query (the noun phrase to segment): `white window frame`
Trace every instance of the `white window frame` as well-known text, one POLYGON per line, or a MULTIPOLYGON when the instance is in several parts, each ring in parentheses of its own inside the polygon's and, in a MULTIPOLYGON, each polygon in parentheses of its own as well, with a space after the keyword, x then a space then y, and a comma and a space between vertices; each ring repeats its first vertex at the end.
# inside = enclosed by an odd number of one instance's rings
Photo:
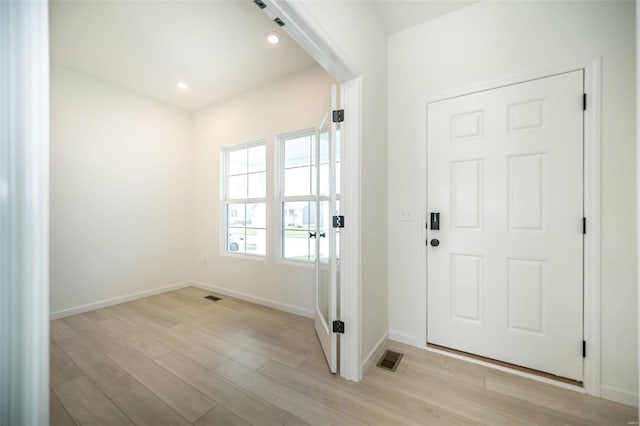
POLYGON ((274 209, 275 225, 274 229, 278 229, 274 234, 274 250, 276 262, 290 264, 315 268, 315 261, 284 258, 283 245, 284 241, 283 236, 284 228, 283 228, 282 205, 285 202, 306 201, 313 202, 317 202, 317 195, 292 196, 284 197, 284 191, 285 153, 284 144, 286 140, 293 139, 305 136, 311 136, 315 138, 317 143, 318 133, 316 128, 312 127, 296 131, 280 134, 275 137, 275 189, 275 204, 274 209))
POLYGON ((239 257, 265 261, 269 254, 269 246, 268 244, 270 228, 269 212, 270 208, 268 187, 265 190, 265 198, 259 198, 227 199, 228 189, 229 152, 247 149, 263 145, 265 146, 265 171, 266 177, 265 181, 268 186, 269 167, 267 144, 265 138, 252 141, 220 148, 220 168, 221 172, 220 177, 220 237, 219 239, 221 255, 235 257, 239 257), (265 230, 266 234, 265 249, 265 254, 257 254, 242 252, 233 252, 228 249, 228 222, 227 213, 229 204, 252 204, 254 203, 265 203, 265 230))

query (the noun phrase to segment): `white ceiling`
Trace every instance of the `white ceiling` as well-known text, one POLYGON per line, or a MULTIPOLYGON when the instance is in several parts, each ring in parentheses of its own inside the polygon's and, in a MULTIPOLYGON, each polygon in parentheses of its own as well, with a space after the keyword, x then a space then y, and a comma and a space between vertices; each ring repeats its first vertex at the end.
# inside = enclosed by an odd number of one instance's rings
POLYGON ((51 62, 186 109, 197 109, 310 66, 316 62, 249 0, 239 1, 58 1, 50 3, 51 62), (264 35, 275 30, 281 35, 281 42, 276 46, 267 45, 264 35), (186 80, 191 88, 185 92, 176 87, 178 80, 186 80))
POLYGON ((457 0, 372 0, 380 17, 387 34, 391 34, 436 18, 461 8, 477 2, 478 0, 469 1, 457 0))
MULTIPOLYGON (((195 109, 208 105, 313 65, 315 61, 249 0, 179 1, 147 1, 53 0, 50 5, 51 62, 182 108, 195 109), (282 40, 277 46, 267 45, 264 34, 277 30, 282 40), (178 80, 186 80, 191 87, 187 92, 177 89, 178 80)), ((438 17, 475 2, 456 0, 372 0, 387 33, 390 34, 438 17)))

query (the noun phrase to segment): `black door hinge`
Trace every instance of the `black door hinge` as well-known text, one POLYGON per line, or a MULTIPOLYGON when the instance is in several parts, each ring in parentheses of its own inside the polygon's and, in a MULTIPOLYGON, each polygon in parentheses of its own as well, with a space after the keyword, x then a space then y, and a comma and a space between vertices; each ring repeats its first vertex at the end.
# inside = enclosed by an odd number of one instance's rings
POLYGON ((337 321, 333 321, 332 326, 333 324, 333 332, 335 333, 339 333, 344 334, 345 330, 345 323, 339 320, 335 320, 337 321))
POLYGON ((583 217, 583 234, 586 234, 587 230, 587 221, 586 217, 583 217))
POLYGON ((263 9, 267 7, 265 3, 261 0, 254 0, 254 3, 261 9, 263 9))
POLYGON ((582 345, 582 354, 583 358, 586 358, 586 342, 587 341, 583 340, 582 345))
POLYGON ((336 123, 343 122, 344 120, 344 110, 342 109, 338 110, 336 110, 332 111, 332 122, 336 123))
POLYGON ((587 107, 587 94, 585 93, 583 93, 583 111, 586 111, 587 107))
POLYGON ((332 227, 335 228, 344 228, 345 224, 345 219, 343 215, 337 215, 332 217, 332 227))

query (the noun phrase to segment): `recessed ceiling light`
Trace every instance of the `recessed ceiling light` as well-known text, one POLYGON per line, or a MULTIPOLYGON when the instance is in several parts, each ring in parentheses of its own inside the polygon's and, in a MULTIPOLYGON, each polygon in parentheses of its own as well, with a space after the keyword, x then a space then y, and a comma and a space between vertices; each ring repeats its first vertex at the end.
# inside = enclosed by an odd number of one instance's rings
POLYGON ((280 39, 280 37, 278 33, 272 32, 266 34, 266 39, 269 44, 275 45, 279 43, 280 39))
POLYGON ((189 86, 187 82, 185 81, 178 81, 177 86, 179 89, 184 90, 188 90, 189 88, 189 86))

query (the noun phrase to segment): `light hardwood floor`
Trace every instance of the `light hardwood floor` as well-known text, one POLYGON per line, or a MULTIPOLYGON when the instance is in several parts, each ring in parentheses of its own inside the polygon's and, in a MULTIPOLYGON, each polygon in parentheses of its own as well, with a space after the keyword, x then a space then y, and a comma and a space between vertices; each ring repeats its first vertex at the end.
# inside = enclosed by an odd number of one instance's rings
POLYGON ((570 424, 627 425, 637 420, 637 409, 591 397, 389 341, 386 346, 405 354, 395 374, 373 366, 368 369, 361 383, 348 382, 328 373, 313 328, 312 320, 227 297, 217 303, 202 298, 210 292, 191 287, 58 320, 51 321, 51 424, 174 425, 361 425, 365 424, 396 425, 434 424, 543 425, 570 424))

